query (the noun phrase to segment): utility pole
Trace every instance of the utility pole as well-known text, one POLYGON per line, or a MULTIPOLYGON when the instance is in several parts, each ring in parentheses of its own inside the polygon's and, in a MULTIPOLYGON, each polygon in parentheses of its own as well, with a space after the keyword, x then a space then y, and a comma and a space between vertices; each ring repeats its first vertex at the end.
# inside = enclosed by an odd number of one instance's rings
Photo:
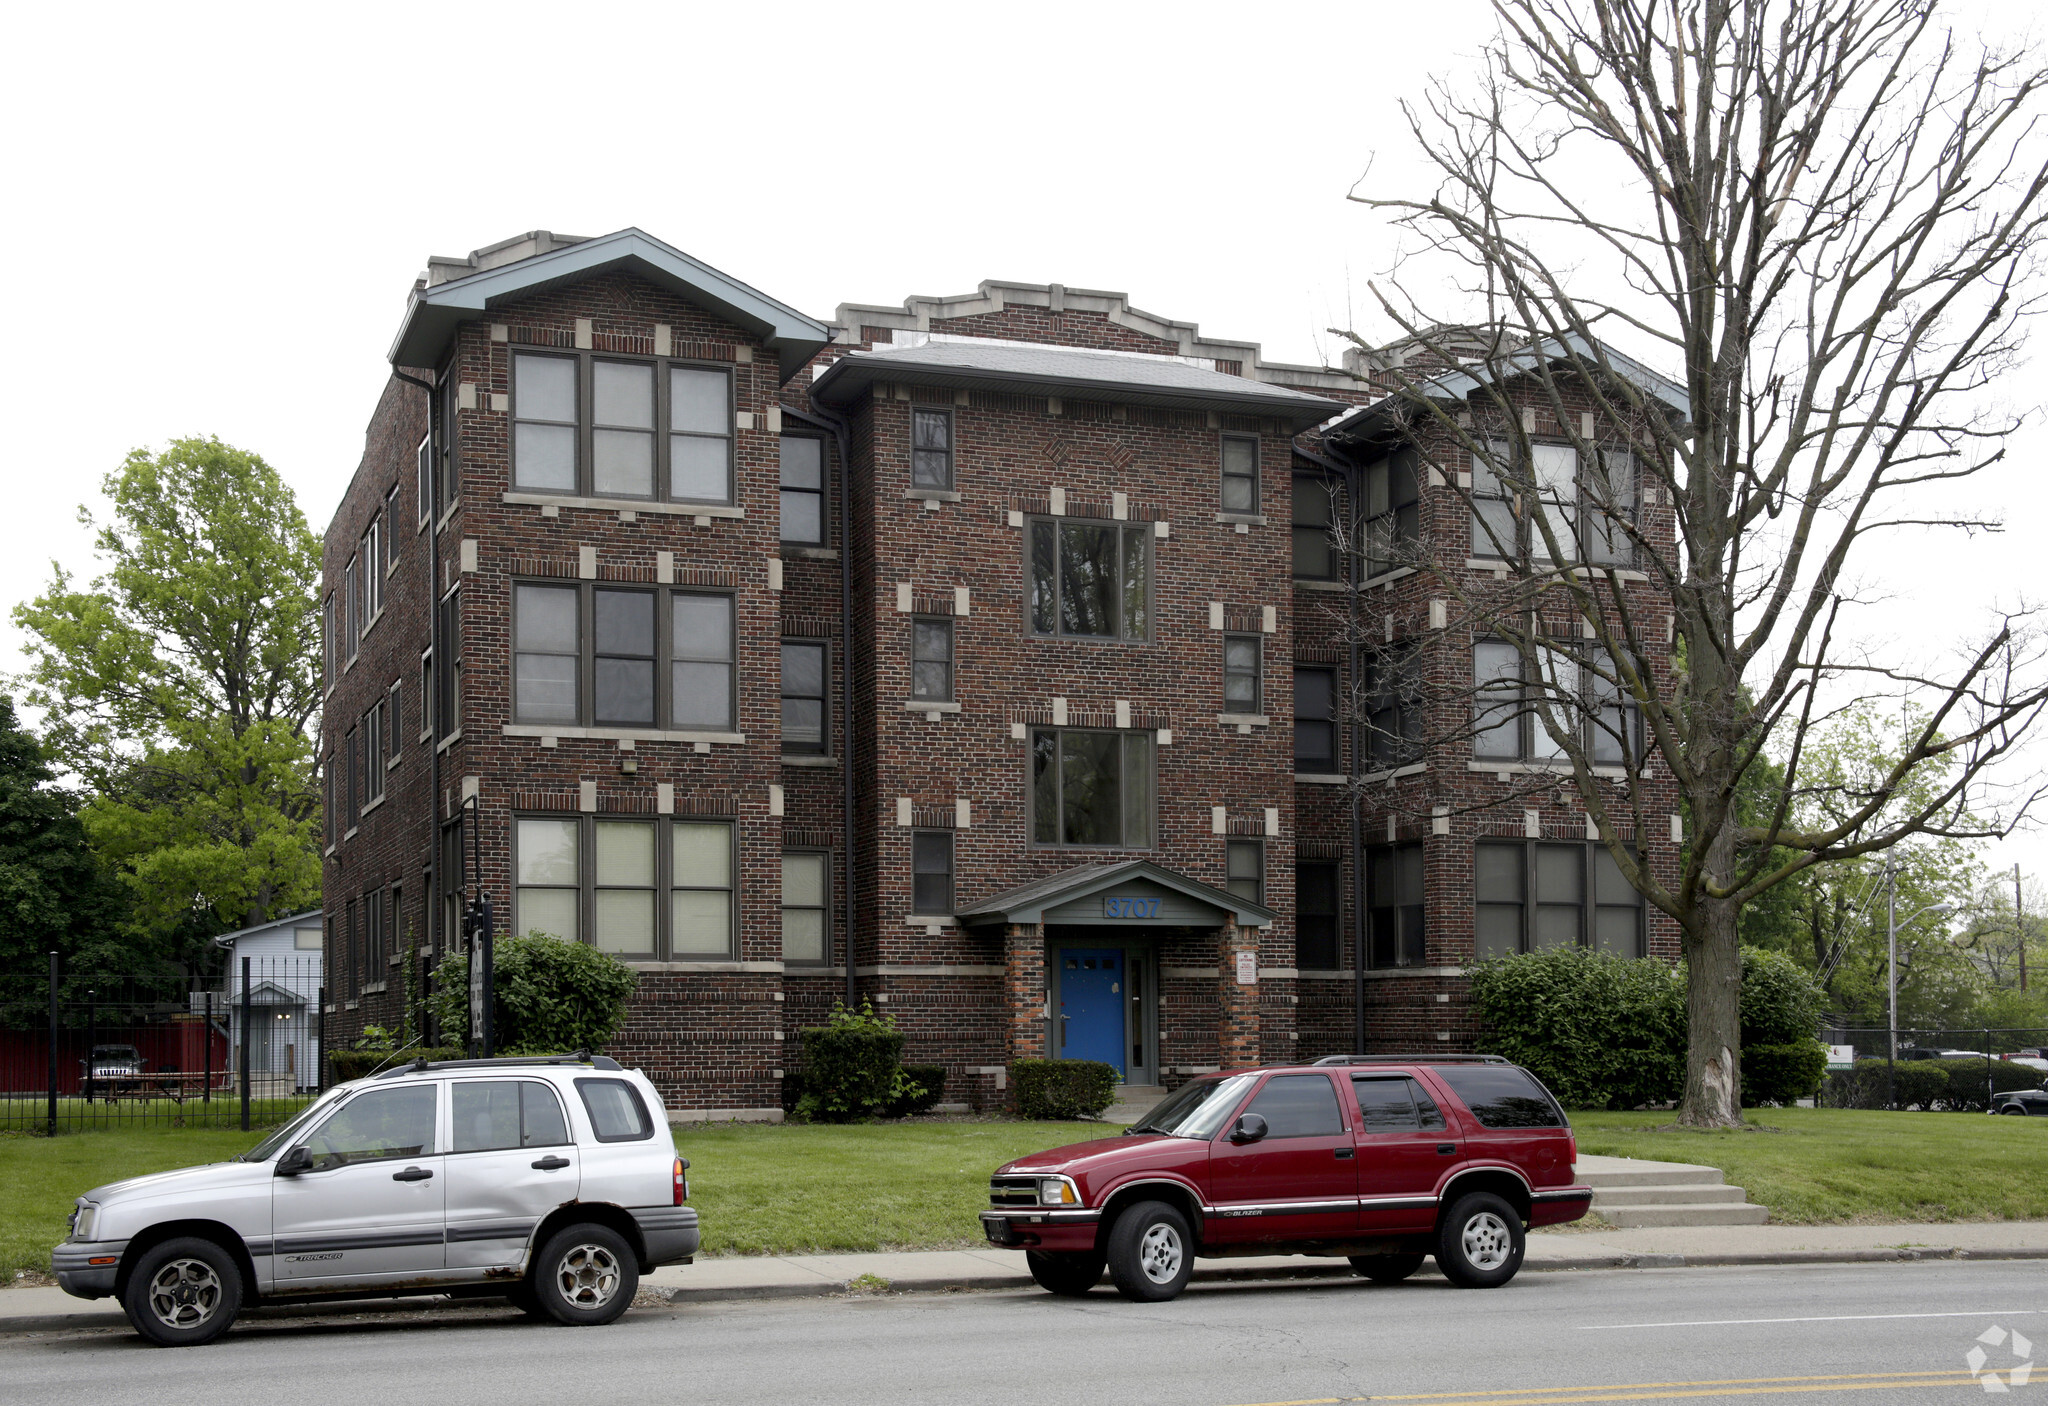
POLYGON ((1887 1110, 1897 1111, 1895 1071, 1898 1040, 1896 967, 1897 963, 1895 886, 1892 858, 1887 854, 1884 873, 1887 890, 1887 1004, 1888 1026, 1887 1061, 1887 1110))
POLYGON ((2018 989, 2022 995, 2028 991, 2028 982, 2023 900, 2020 869, 2016 862, 2014 869, 2016 933, 2018 944, 2018 989))

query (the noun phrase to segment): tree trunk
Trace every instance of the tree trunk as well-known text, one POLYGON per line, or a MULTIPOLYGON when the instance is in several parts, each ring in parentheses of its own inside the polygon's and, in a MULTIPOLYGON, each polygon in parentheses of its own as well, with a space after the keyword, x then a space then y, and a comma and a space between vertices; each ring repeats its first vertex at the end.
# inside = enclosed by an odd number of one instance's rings
POLYGON ((1741 956, 1737 927, 1740 908, 1728 901, 1703 898, 1696 911, 1697 928, 1687 936, 1686 953, 1688 967, 1687 1010, 1689 1030, 1684 1095, 1677 1115, 1680 1125, 1707 1128, 1737 1126, 1742 1124, 1739 1068, 1741 956))

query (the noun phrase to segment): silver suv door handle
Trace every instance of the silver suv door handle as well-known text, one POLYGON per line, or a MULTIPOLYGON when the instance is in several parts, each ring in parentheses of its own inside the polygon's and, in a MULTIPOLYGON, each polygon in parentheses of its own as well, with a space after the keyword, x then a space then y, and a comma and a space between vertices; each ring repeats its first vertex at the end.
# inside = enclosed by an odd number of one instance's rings
POLYGON ((552 1172, 570 1166, 571 1160, 553 1155, 549 1155, 530 1164, 535 1169, 552 1172))
POLYGON ((403 1171, 393 1174, 393 1180, 399 1182, 413 1182, 431 1179, 434 1174, 430 1169, 424 1169, 416 1167, 409 1167, 403 1171))

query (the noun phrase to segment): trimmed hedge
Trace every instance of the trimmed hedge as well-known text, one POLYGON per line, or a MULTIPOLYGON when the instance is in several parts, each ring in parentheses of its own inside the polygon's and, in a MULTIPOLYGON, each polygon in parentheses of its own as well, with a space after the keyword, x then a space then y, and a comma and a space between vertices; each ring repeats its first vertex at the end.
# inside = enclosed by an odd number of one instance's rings
POLYGON ((385 1049, 351 1049, 329 1051, 328 1059, 334 1082, 341 1083, 363 1078, 381 1070, 397 1067, 419 1058, 431 1060, 450 1060, 464 1058, 466 1052, 459 1048, 413 1048, 400 1051, 385 1049))
POLYGON ((1827 1049, 1817 1041, 1809 1038, 1802 1041, 1773 1045, 1745 1045, 1740 1052, 1742 1101, 1745 1106, 1781 1105, 1790 1106, 1799 1100, 1816 1094, 1827 1074, 1827 1049))
POLYGON ((1030 1059, 1013 1062, 1007 1071, 1020 1117, 1033 1120, 1065 1120, 1097 1116, 1113 1102, 1121 1077, 1115 1066, 1099 1061, 1030 1059))
POLYGON ((796 1114, 806 1120, 833 1122, 857 1121, 887 1114, 899 1099, 911 1095, 916 1086, 904 1076, 900 1063, 904 1037, 890 1016, 877 1016, 865 1001, 857 1013, 836 1002, 825 1026, 805 1028, 799 1033, 803 1055, 803 1092, 797 1101, 796 1114))
POLYGON ((948 1073, 946 1066, 925 1064, 906 1064, 901 1071, 916 1088, 917 1092, 896 1098, 887 1110, 886 1117, 897 1118, 927 1113, 940 1101, 947 1081, 948 1073))
MULTIPOLYGON (((1887 1062, 1881 1058, 1859 1059, 1852 1070, 1831 1072, 1822 1090, 1820 1101, 1824 1106, 1865 1109, 1884 1109, 1887 1105, 1887 1062)), ((1949 1075, 1934 1061, 1897 1061, 1895 1071, 1897 1100, 1902 1108, 1930 1108, 1948 1093, 1949 1075)))
POLYGON ((1571 947, 1487 960, 1472 967, 1471 996, 1487 1033, 1478 1048, 1527 1067, 1568 1107, 1624 1109, 1677 1098, 1682 1089, 1686 1017, 1681 978, 1668 964, 1653 960, 1629 960, 1585 948, 1571 947))
MULTIPOLYGON (((1988 1110, 1990 1100, 1987 1091, 1987 1062, 1979 1059, 1928 1060, 1943 1071, 1947 1079, 1947 1088, 1936 1098, 1936 1107, 1946 1111, 1983 1112, 1988 1110)), ((1988 1062, 1991 1093, 2037 1088, 2041 1085, 2039 1072, 2025 1066, 1994 1058, 1988 1062)))

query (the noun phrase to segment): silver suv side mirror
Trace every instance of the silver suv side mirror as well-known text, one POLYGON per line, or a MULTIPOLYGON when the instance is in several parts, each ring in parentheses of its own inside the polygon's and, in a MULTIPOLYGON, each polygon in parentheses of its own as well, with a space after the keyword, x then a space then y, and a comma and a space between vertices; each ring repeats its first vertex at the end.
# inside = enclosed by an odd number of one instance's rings
POLYGON ((313 1161, 306 1146, 300 1145, 292 1148, 280 1156, 275 1169, 275 1175, 281 1177, 293 1177, 312 1169, 313 1161))

